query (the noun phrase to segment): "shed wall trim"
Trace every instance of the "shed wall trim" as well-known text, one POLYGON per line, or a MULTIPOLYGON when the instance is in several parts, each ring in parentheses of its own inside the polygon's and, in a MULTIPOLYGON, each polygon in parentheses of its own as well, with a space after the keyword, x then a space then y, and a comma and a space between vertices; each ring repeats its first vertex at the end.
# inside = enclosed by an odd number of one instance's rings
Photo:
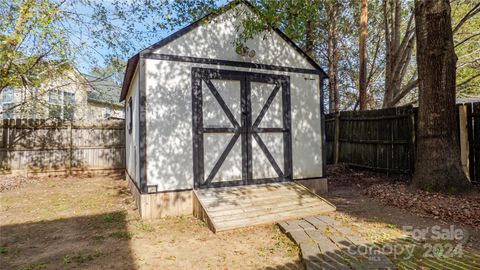
MULTIPOLYGON (((148 158, 156 157, 148 160, 147 175, 149 185, 158 185, 158 191, 189 189, 194 188, 193 173, 194 163, 192 159, 192 128, 191 108, 192 104, 191 93, 191 74, 192 67, 216 69, 222 68, 220 65, 212 65, 200 63, 193 63, 151 59, 145 59, 147 80, 144 89, 147 99, 148 107, 147 116, 148 158), (177 148, 186 148, 182 151, 173 153, 163 147, 150 147, 154 142, 173 139, 180 143, 177 148), (179 122, 174 122, 175 126, 182 126, 169 135, 158 132, 163 124, 172 124, 174 120, 179 122), (164 174, 152 173, 158 168, 171 166, 178 169, 182 163, 184 170, 173 170, 164 174), (169 157, 173 154, 181 163, 165 163, 159 161, 159 157, 169 157), (177 117, 173 119, 162 118, 166 112, 177 117), (164 104, 158 107, 157 104, 164 104)), ((292 114, 295 109, 297 118, 292 117, 292 132, 296 124, 299 128, 308 124, 308 128, 297 129, 293 133, 292 143, 293 149, 293 179, 304 178, 317 178, 324 177, 324 157, 323 136, 321 113, 322 103, 320 90, 322 75, 317 74, 290 73, 283 71, 256 70, 260 73, 284 75, 289 75, 293 81, 292 88, 292 114)), ((239 67, 225 67, 225 69, 234 71, 255 72, 254 69, 239 67)))
POLYGON ((322 150, 322 173, 323 177, 327 177, 326 162, 327 158, 326 151, 326 136, 325 121, 324 94, 324 90, 323 92, 324 86, 324 82, 327 78, 323 76, 321 76, 319 81, 320 99, 320 116, 321 122, 322 150))
POLYGON ((143 56, 147 59, 173 61, 195 63, 216 65, 231 66, 236 67, 249 68, 280 71, 298 73, 313 74, 317 74, 324 75, 323 71, 314 69, 306 69, 290 67, 262 64, 253 63, 249 62, 244 62, 227 60, 215 59, 193 57, 164 54, 148 53, 143 56))
POLYGON ((146 86, 145 79, 146 79, 145 72, 145 59, 140 55, 139 64, 139 111, 139 173, 140 193, 147 193, 147 151, 146 147, 147 145, 146 138, 147 140, 146 121, 146 107, 147 103, 145 87, 146 86))
MULTIPOLYGON (((162 47, 181 37, 202 24, 206 20, 211 20, 216 17, 235 7, 240 4, 243 4, 261 19, 263 16, 257 8, 249 2, 245 0, 236 0, 214 12, 210 13, 187 26, 143 50, 136 54, 128 60, 121 93, 120 101, 123 101, 124 99, 132 78, 132 73, 135 69, 141 56, 150 54, 153 51, 162 47)), ((316 69, 316 74, 321 74, 323 78, 328 76, 323 69, 306 53, 294 42, 290 38, 277 28, 269 25, 269 28, 277 34, 312 66, 316 69)), ((282 69, 273 69, 275 70, 286 71, 282 69)), ((230 61, 222 60, 228 62, 236 62, 234 61, 230 61)), ((303 73, 309 73, 310 71, 306 72, 300 72, 303 73)), ((158 59, 162 61, 167 59, 158 59)), ((294 73, 299 71, 290 71, 294 73)))

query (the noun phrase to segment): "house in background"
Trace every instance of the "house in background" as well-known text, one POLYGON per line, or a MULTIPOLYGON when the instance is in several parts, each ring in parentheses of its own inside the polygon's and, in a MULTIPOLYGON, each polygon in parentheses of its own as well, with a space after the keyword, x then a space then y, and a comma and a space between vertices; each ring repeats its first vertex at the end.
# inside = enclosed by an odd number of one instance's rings
POLYGON ((76 71, 70 71, 65 73, 57 78, 47 81, 39 87, 25 87, 17 88, 9 87, 3 90, 0 96, 1 105, 0 114, 0 119, 49 119, 72 120, 79 120, 88 121, 114 118, 116 119, 124 119, 123 104, 117 101, 121 89, 112 80, 83 75, 76 71))
POLYGON ((124 119, 125 115, 123 102, 118 101, 119 94, 120 96, 121 87, 112 80, 103 78, 97 78, 90 76, 86 76, 89 82, 90 88, 87 99, 87 106, 88 110, 87 117, 89 119, 124 119))

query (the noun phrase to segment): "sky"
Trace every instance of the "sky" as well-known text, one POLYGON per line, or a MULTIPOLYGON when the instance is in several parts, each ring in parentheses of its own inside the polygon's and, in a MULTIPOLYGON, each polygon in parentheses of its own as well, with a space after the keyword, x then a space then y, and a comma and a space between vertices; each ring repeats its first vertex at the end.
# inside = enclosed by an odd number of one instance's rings
MULTIPOLYGON (((190 22, 165 28, 160 28, 147 37, 140 37, 141 33, 148 33, 147 27, 151 26, 151 22, 164 20, 161 14, 168 12, 165 10, 161 10, 156 14, 150 14, 146 21, 139 23, 134 23, 132 32, 136 32, 138 35, 128 36, 128 32, 124 37, 117 36, 118 40, 125 42, 131 47, 125 52, 114 53, 125 61, 139 51, 177 31, 190 23, 190 22)), ((84 73, 89 73, 92 67, 97 66, 104 66, 108 55, 113 52, 107 45, 99 43, 90 37, 89 28, 82 31, 75 29, 71 32, 76 32, 71 38, 78 43, 84 43, 80 50, 76 53, 75 58, 76 63, 79 70, 84 73)), ((78 13, 85 14, 84 18, 87 24, 92 22, 91 20, 92 8, 80 5, 77 9, 78 13)), ((216 6, 222 6, 230 1, 225 0, 216 0, 216 6)), ((124 23, 120 21, 114 21, 114 25, 122 28, 124 23)), ((113 10, 112 4, 107 1, 104 5, 109 9, 113 10)), ((169 3, 174 0, 168 0, 164 8, 169 8, 169 3)), ((171 17, 178 16, 178 14, 173 13, 171 17)), ((72 24, 74 29, 76 24, 72 24)))

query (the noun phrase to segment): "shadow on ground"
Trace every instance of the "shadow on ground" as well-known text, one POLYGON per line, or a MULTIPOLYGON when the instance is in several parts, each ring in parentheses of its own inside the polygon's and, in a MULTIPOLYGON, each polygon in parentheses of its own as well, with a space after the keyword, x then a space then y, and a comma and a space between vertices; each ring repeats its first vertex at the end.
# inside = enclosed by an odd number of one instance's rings
POLYGON ((129 241, 131 237, 126 227, 125 212, 118 211, 97 215, 79 217, 40 222, 9 225, 0 227, 1 269, 62 269, 67 268, 96 269, 100 268, 123 269, 135 269, 130 248, 129 241))

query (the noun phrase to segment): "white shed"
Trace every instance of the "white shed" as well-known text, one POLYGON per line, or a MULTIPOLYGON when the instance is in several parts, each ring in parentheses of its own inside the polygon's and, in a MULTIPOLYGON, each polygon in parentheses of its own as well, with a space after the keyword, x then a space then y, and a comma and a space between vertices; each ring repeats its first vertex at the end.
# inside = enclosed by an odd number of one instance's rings
POLYGON ((141 51, 129 59, 120 100, 125 100, 126 132, 126 174, 136 198, 142 217, 151 218, 192 212, 192 191, 206 188, 258 184, 301 180, 308 185, 308 181, 320 181, 325 175, 325 145, 322 86, 326 75, 319 66, 284 34, 277 29, 271 29, 246 42, 247 51, 238 55, 233 44, 239 35, 238 30, 247 14, 257 14, 247 1, 236 1, 215 14, 208 15, 155 44, 141 51))

